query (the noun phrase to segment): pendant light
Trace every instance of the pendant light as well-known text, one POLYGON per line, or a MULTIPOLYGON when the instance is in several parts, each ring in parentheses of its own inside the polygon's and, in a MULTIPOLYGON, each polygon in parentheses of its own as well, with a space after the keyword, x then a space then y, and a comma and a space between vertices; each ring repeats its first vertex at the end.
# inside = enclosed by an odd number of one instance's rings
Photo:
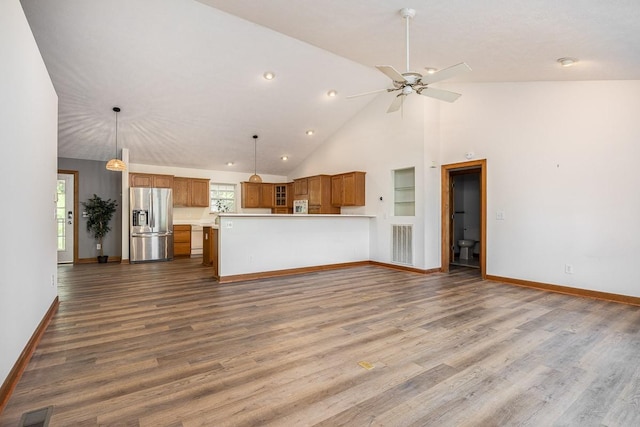
POLYGON ((261 183, 262 182, 262 178, 258 175, 257 174, 256 169, 257 171, 257 143, 258 135, 253 135, 254 143, 254 174, 249 178, 249 182, 257 183, 261 183))
POLYGON ((107 162, 106 167, 107 170, 116 171, 122 172, 122 171, 126 170, 126 164, 122 160, 118 159, 118 144, 117 140, 118 136, 118 113, 122 110, 118 107, 113 107, 113 111, 115 112, 115 142, 116 148, 115 157, 107 162))

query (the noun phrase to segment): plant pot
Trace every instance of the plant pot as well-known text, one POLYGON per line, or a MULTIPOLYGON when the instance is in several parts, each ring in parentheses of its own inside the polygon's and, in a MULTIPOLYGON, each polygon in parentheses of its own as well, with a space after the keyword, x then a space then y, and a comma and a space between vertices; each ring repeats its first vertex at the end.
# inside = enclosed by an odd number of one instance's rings
POLYGON ((97 256, 98 263, 107 263, 108 261, 108 255, 104 256, 97 256))

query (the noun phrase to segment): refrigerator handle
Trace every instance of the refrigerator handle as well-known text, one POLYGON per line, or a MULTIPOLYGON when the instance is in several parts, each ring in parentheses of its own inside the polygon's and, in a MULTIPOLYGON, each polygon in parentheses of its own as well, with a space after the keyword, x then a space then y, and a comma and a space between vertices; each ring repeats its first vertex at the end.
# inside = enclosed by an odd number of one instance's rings
POLYGON ((150 190, 149 195, 150 215, 149 224, 152 229, 155 229, 155 218, 153 202, 153 196, 151 191, 150 190))

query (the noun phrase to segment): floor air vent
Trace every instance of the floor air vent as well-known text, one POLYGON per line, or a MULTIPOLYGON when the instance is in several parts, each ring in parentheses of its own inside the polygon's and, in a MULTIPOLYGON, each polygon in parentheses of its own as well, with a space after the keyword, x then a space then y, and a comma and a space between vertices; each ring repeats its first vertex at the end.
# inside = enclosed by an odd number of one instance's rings
POLYGON ((24 413, 21 418, 20 422, 18 426, 21 427, 47 427, 53 410, 53 406, 49 406, 44 408, 24 413))
POLYGON ((392 262, 409 265, 413 265, 412 242, 412 225, 396 225, 392 225, 392 262))

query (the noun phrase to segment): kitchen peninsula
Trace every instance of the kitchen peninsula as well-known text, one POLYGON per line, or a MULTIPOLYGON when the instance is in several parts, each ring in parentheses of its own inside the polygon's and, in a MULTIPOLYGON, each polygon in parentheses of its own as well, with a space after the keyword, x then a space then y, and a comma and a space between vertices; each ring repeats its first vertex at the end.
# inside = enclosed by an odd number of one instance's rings
POLYGON ((370 258, 370 229, 371 215, 303 215, 253 214, 228 214, 220 214, 218 247, 219 258, 216 270, 220 283, 259 278, 367 262, 370 258))

